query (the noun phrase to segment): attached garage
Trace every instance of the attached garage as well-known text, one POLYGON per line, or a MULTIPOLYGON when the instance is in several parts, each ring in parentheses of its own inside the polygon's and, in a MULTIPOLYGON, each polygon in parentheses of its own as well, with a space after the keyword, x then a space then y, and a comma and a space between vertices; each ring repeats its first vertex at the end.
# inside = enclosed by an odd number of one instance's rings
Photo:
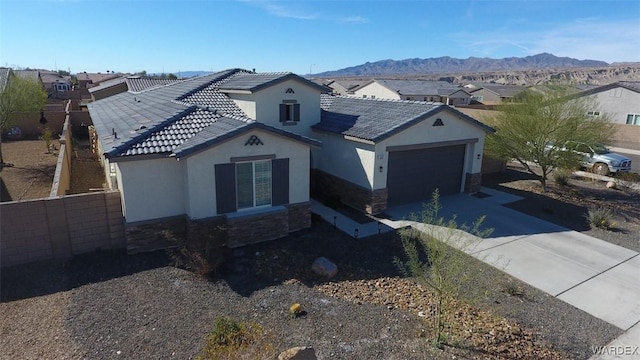
POLYGON ((387 179, 388 201, 388 206, 392 206, 415 202, 423 201, 431 199, 433 192, 438 188, 440 195, 447 195, 459 193, 462 186, 465 150, 465 145, 448 146, 389 152, 387 179))
POLYGON ((322 114, 320 123, 313 126, 314 136, 324 143, 322 151, 318 151, 314 171, 314 194, 338 201, 371 214, 383 213, 387 207, 429 201, 437 188, 442 197, 463 192, 478 192, 481 185, 481 167, 485 135, 495 130, 450 106, 440 103, 409 101, 397 101, 323 95, 321 99, 322 114))

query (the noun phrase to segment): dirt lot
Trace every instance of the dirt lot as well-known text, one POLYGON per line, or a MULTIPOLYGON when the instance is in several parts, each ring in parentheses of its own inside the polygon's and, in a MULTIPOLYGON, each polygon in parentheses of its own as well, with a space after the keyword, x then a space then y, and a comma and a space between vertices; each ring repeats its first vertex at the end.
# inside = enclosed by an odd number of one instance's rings
POLYGON ((42 198, 49 196, 51 189, 57 161, 58 150, 48 153, 44 141, 40 140, 32 140, 10 141, 5 140, 2 144, 2 151, 4 162, 12 164, 10 167, 5 167, 0 171, 1 201, 15 201, 42 198))
MULTIPOLYGON (((4 167, 0 173, 1 201, 14 201, 44 198, 50 196, 59 150, 59 146, 55 141, 56 149, 49 154, 46 150, 46 146, 42 140, 22 140, 18 141, 2 141, 2 151, 5 162, 13 165, 9 167, 4 167)), ((72 155, 72 174, 70 194, 84 193, 105 187, 104 174, 101 167, 89 149, 78 148, 72 155)))

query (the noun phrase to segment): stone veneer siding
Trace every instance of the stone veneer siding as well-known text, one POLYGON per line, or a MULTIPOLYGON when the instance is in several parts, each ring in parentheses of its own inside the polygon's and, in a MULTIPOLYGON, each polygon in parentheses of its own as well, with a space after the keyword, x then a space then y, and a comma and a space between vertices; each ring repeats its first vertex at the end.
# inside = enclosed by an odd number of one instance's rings
POLYGON ((482 175, 481 173, 469 174, 471 173, 466 173, 465 186, 465 192, 470 193, 476 193, 480 191, 481 185, 481 179, 482 175))
MULTIPOLYGON (((320 170, 314 169, 312 173, 314 187, 313 192, 315 196, 324 201, 329 202, 340 202, 359 210, 371 214, 377 214, 383 212, 387 207, 387 201, 388 193, 387 189, 370 190, 320 170)), ((326 204, 330 206, 333 204, 326 204)))
POLYGON ((227 217, 227 233, 228 239, 227 246, 231 248, 272 240, 288 235, 289 231, 289 210, 285 207, 280 207, 264 213, 249 214, 239 216, 236 214, 227 217))
POLYGON ((187 224, 187 220, 185 216, 178 216, 162 219, 126 224, 125 231, 127 242, 127 253, 132 254, 168 248, 180 245, 180 241, 186 238, 187 224))
POLYGON ((311 227, 311 202, 302 203, 287 205, 288 213, 288 220, 289 232, 293 232, 311 227))
POLYGON ((241 214, 243 213, 235 213, 230 216, 218 216, 204 219, 190 220, 183 216, 130 224, 126 225, 127 249, 130 254, 184 245, 179 240, 184 240, 190 248, 200 250, 207 248, 219 248, 225 246, 231 248, 272 240, 286 236, 291 232, 311 227, 311 202, 291 204, 270 209, 265 212, 241 214))

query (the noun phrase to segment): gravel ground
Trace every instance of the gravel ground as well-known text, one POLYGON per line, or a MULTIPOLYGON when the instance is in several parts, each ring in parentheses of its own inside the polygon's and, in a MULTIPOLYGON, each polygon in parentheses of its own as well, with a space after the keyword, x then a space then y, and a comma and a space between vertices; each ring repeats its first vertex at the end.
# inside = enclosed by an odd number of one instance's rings
POLYGON ((70 261, 51 261, 3 269, 1 275, 0 336, 1 358, 109 359, 114 358, 189 358, 198 354, 216 318, 226 316, 263 325, 278 352, 292 346, 312 345, 320 359, 383 359, 516 358, 585 359, 589 357, 591 346, 603 346, 622 333, 618 329, 552 297, 538 291, 481 262, 470 259, 470 266, 481 276, 463 295, 476 305, 459 304, 454 323, 463 334, 454 346, 439 350, 429 346, 425 337, 431 324, 417 314, 428 312, 433 299, 411 281, 400 277, 392 262, 393 257, 402 255, 397 235, 389 234, 355 240, 320 222, 311 229, 281 240, 247 247, 231 252, 216 278, 206 279, 168 265, 169 258, 162 252, 131 256, 107 252, 79 256, 70 261), (326 256, 339 266, 339 274, 330 281, 319 278, 310 270, 310 263, 319 255, 326 256), (293 302, 302 303, 307 315, 296 319, 289 318, 288 309, 293 302))

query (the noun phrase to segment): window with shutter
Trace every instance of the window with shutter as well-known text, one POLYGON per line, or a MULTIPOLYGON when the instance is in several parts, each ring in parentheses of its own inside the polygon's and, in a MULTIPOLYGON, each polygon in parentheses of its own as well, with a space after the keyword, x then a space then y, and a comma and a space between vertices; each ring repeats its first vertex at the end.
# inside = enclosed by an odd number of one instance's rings
POLYGON ((289 124, 293 124, 300 121, 300 105, 294 100, 286 100, 281 104, 279 104, 279 112, 280 122, 289 124))
POLYGON ((234 163, 230 163, 226 164, 215 164, 215 180, 216 198, 217 214, 224 214, 234 212, 237 210, 236 205, 236 167, 234 163))
POLYGON ((236 164, 236 184, 237 208, 240 209, 256 207, 260 206, 271 205, 272 201, 272 172, 271 159, 264 161, 242 162, 236 164))

